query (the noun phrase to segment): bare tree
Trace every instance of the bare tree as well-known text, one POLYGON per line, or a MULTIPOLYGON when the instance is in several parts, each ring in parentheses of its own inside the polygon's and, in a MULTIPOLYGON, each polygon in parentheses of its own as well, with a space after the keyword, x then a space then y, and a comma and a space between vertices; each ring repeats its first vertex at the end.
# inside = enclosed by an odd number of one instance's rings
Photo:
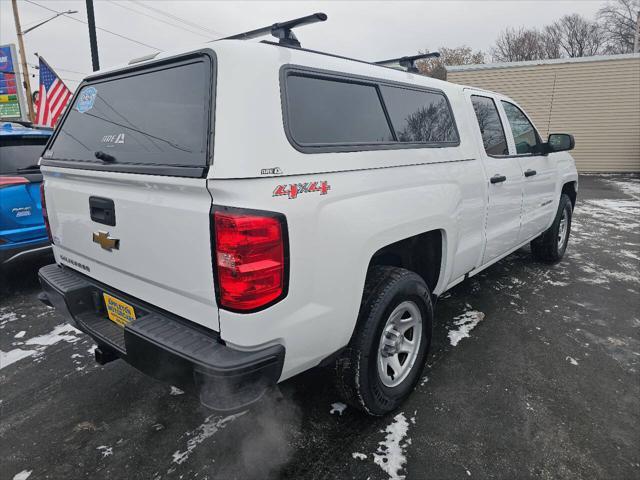
POLYGON ((563 55, 572 58, 596 55, 604 52, 605 40, 605 35, 600 25, 578 14, 564 15, 550 27, 555 32, 563 55))
POLYGON ((485 56, 483 52, 479 51, 473 51, 470 47, 463 45, 463 46, 451 48, 441 47, 439 51, 441 57, 435 58, 431 58, 417 62, 417 66, 421 73, 436 78, 446 80, 446 66, 474 64, 484 63, 485 56))
POLYGON ((522 27, 518 29, 507 28, 499 36, 491 52, 494 61, 503 62, 524 61, 550 59, 565 57, 578 57, 596 55, 605 51, 605 35, 603 29, 595 22, 589 20, 577 14, 564 16, 552 24, 545 27, 541 30, 522 27))
POLYGON ((518 29, 512 28, 508 28, 501 32, 491 50, 493 61, 500 62, 507 62, 537 60, 546 58, 543 47, 542 34, 537 30, 522 27, 518 29))
POLYGON ((606 52, 611 54, 622 53, 630 53, 634 51, 634 41, 638 33, 640 18, 640 0, 612 0, 599 10, 598 15, 598 19, 606 39, 606 52))
POLYGON ((544 27, 541 33, 541 43, 540 47, 542 52, 542 59, 554 59, 562 57, 560 43, 562 36, 562 32, 555 23, 544 27))

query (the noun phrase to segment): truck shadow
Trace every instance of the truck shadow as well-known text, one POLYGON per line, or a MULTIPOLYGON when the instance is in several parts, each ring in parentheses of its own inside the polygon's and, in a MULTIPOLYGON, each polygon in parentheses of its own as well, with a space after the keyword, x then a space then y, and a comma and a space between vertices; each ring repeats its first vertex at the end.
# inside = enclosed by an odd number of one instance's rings
POLYGON ((46 254, 22 260, 17 260, 6 265, 0 265, 0 300, 4 300, 19 295, 29 295, 36 291, 36 295, 40 290, 40 286, 38 278, 38 271, 41 267, 54 262, 53 254, 46 254))

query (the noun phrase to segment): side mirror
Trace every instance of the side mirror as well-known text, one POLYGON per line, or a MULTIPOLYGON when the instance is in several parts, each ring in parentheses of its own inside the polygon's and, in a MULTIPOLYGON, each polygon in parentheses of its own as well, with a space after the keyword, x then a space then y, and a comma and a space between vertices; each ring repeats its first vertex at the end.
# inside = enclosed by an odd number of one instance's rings
POLYGON ((572 150, 575 146, 575 141, 573 135, 567 134, 551 134, 548 136, 548 140, 546 144, 546 153, 566 151, 572 150))

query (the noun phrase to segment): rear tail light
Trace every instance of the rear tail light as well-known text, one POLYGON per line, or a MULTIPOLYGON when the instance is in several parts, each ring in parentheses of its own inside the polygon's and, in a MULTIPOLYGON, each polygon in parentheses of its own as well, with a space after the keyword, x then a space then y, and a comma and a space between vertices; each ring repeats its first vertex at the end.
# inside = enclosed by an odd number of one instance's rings
POLYGON ((213 221, 215 244, 215 261, 218 279, 219 299, 220 306, 236 311, 248 312, 269 306, 284 297, 286 293, 287 272, 286 243, 286 224, 283 217, 267 214, 246 212, 215 211, 213 221))
POLYGON ((47 233, 50 243, 53 243, 53 241, 47 212, 45 196, 44 182, 40 184, 41 205, 42 209, 42 214, 44 221, 47 233))
POLYGON ((16 176, 0 176, 0 188, 19 185, 26 184, 31 183, 27 178, 16 176))

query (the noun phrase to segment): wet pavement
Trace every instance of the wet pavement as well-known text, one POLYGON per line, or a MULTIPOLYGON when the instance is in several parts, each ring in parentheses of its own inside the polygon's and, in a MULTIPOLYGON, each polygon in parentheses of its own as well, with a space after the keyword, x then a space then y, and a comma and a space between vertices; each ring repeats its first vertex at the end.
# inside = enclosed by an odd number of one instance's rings
POLYGON ((563 262, 550 266, 533 261, 527 248, 521 250, 445 294, 437 304, 433 347, 420 385, 401 409, 383 418, 370 418, 352 409, 341 410, 333 387, 331 369, 314 370, 283 383, 280 395, 271 395, 250 409, 233 416, 212 415, 201 407, 197 399, 149 378, 119 360, 100 367, 93 360, 91 339, 66 325, 62 317, 38 301, 37 271, 47 260, 25 263, 3 270, 0 294, 0 349, 4 354, 0 370, 0 478, 57 479, 237 479, 254 478, 328 479, 569 478, 640 479, 640 177, 626 175, 582 176, 570 244, 563 262))

